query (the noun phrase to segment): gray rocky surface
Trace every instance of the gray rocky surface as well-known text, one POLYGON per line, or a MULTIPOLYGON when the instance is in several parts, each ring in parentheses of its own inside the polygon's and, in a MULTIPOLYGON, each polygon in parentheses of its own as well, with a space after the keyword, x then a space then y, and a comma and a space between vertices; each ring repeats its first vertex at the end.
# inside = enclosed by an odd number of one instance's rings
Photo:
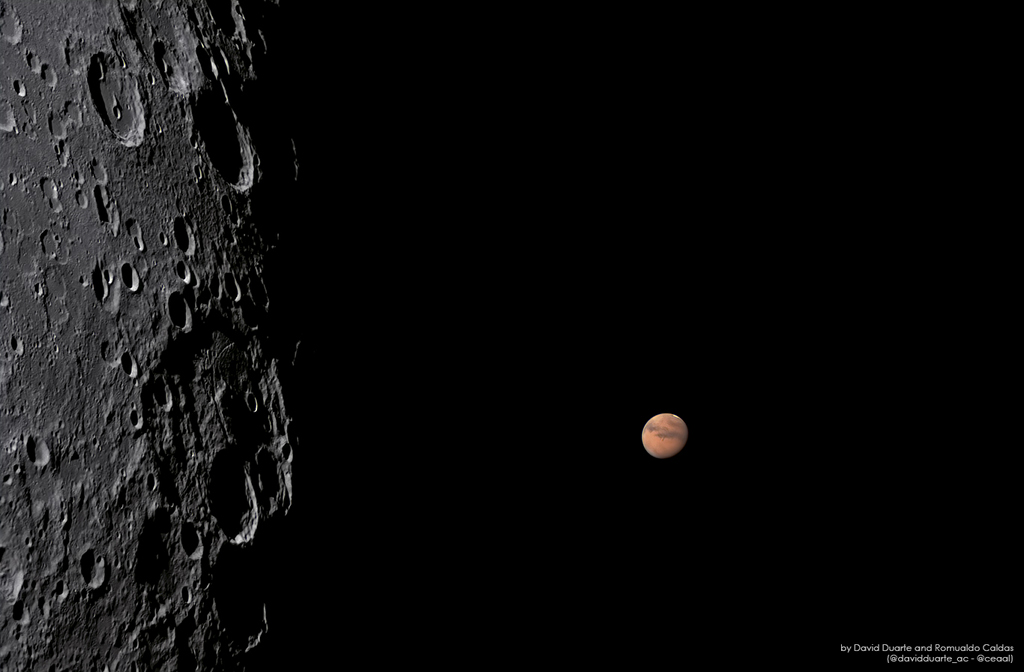
POLYGON ((41 2, 2 0, 0 15, 0 477, 0 670, 232 670, 267 634, 267 606, 255 577, 261 532, 288 515, 293 503, 292 466, 296 436, 280 372, 291 359, 270 350, 267 321, 272 311, 266 268, 276 238, 258 227, 260 192, 298 176, 293 141, 283 133, 265 132, 267 151, 286 156, 278 176, 264 174, 250 109, 265 45, 259 17, 249 20, 238 2, 41 2))

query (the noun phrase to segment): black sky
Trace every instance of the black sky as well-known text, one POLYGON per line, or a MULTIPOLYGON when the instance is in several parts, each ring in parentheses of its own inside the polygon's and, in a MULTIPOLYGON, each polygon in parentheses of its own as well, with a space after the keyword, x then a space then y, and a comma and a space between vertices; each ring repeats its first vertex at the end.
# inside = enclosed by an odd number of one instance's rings
MULTIPOLYGON (((418 30, 415 21, 317 20, 287 9, 267 41, 286 56, 274 61, 300 155, 299 192, 265 206, 282 233, 281 330, 300 339, 295 405, 303 433, 295 458, 296 501, 276 565, 297 547, 307 561, 286 571, 263 661, 333 637, 342 619, 358 616, 343 634, 389 646, 407 636, 434 651, 462 650, 459 637, 437 631, 540 642, 570 613, 625 643, 641 617, 695 604, 723 643, 739 609, 771 609, 750 595, 751 586, 778 599, 815 601, 831 624, 799 626, 854 639, 1001 636, 1006 555, 990 548, 1009 521, 999 450, 982 428, 987 406, 963 390, 974 380, 962 371, 944 396, 924 363, 909 371, 905 353, 844 326, 842 352, 810 355, 829 329, 794 330, 788 295, 764 293, 775 268, 765 246, 786 219, 786 195, 749 171, 784 168, 765 164, 765 105, 734 77, 734 57, 686 60, 667 38, 625 29, 587 40, 584 51, 522 43, 497 30, 487 49, 447 33, 418 30), (828 405, 828 392, 799 388, 793 343, 827 373, 839 357, 838 423, 820 432, 808 429, 823 419, 807 402, 828 405), (659 462, 643 452, 639 434, 651 415, 677 413, 690 425, 690 441, 680 456, 659 462), (538 626, 527 629, 511 615, 525 604, 538 626), (800 434, 815 444, 806 458, 795 458, 800 434)), ((927 354, 916 336, 927 324, 915 318, 901 332, 910 351, 927 354)), ((824 304, 808 301, 803 315, 813 321, 824 304)), ((866 323, 885 329, 869 301, 866 323)))

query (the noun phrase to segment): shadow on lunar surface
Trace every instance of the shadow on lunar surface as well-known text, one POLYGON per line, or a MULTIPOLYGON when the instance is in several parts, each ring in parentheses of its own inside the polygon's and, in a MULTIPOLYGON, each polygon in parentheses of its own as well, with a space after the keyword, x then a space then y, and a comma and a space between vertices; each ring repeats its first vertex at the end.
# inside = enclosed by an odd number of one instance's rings
POLYGON ((234 539, 244 531, 253 507, 249 497, 249 488, 245 457, 238 448, 225 448, 220 451, 213 460, 211 479, 210 503, 211 511, 228 539, 234 539))
POLYGON ((204 141, 212 163, 226 181, 235 188, 245 190, 252 184, 252 165, 251 150, 244 138, 231 107, 224 100, 223 92, 218 87, 204 90, 200 95, 195 108, 196 121, 200 134, 204 141))
POLYGON ((225 544, 218 555, 213 571, 214 583, 213 597, 220 618, 225 629, 234 641, 248 649, 253 640, 257 641, 266 629, 265 607, 263 588, 265 581, 253 550, 225 544))
POLYGON ((156 511, 153 517, 145 522, 139 540, 136 558, 135 577, 138 582, 153 585, 158 583, 162 574, 167 571, 169 564, 169 555, 164 537, 170 532, 170 517, 166 510, 161 508, 156 511))

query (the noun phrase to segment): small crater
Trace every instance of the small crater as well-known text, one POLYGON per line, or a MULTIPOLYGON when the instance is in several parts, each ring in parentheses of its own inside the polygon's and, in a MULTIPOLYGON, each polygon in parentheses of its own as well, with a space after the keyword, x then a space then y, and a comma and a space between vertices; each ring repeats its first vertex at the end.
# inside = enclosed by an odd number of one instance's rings
POLYGON ((41 69, 41 76, 43 80, 51 89, 55 89, 57 82, 57 77, 54 68, 48 64, 44 64, 41 69))
POLYGON ((223 284, 223 288, 226 295, 230 300, 237 303, 241 300, 241 290, 232 273, 228 272, 224 274, 223 284))
POLYGON ((92 275, 91 280, 96 298, 101 302, 105 301, 108 295, 108 284, 104 275, 110 273, 102 269, 97 265, 94 269, 92 275))
POLYGON ((95 555, 92 549, 88 549, 81 557, 80 561, 81 573, 86 584, 90 584, 93 580, 96 560, 95 555))
POLYGON ((80 567, 82 576, 84 581, 89 588, 96 590, 102 587, 106 582, 108 573, 105 559, 102 557, 97 557, 93 549, 88 549, 82 556, 80 560, 80 567))
POLYGON ((132 238, 136 249, 141 252, 145 250, 145 245, 142 234, 141 228, 134 218, 127 221, 127 229, 129 234, 132 238))
POLYGON ((154 42, 154 58, 162 74, 166 77, 169 77, 174 73, 172 68, 165 58, 166 54, 166 46, 162 41, 158 40, 154 42))
POLYGON ((184 554, 188 557, 193 559, 199 557, 200 553, 200 540, 197 532, 192 523, 185 521, 181 527, 181 543, 184 554))
POLYGON ((111 216, 107 208, 107 200, 105 188, 101 185, 97 185, 94 189, 94 200, 96 204, 97 214, 101 222, 106 223, 110 222, 111 216))
POLYGON ((106 186, 109 180, 104 164, 94 159, 91 165, 91 171, 94 178, 99 185, 106 186))
POLYGON ((56 259, 56 240, 53 234, 48 230, 44 230, 40 237, 40 241, 43 254, 52 259, 56 259))
POLYGON ((138 273, 130 263, 125 262, 121 268, 122 283, 132 292, 138 292, 140 285, 140 281, 138 273))
POLYGON ((181 280, 187 284, 191 284, 192 276, 190 267, 182 260, 178 262, 175 268, 178 276, 181 280))
POLYGON ((259 410, 261 405, 255 393, 251 390, 246 393, 245 398, 246 406, 250 412, 255 413, 259 410))
POLYGON ((29 461, 39 468, 45 467, 50 462, 51 454, 47 444, 45 440, 37 440, 33 437, 29 436, 26 441, 26 451, 29 461))
POLYGON ((9 343, 12 351, 15 355, 19 356, 23 355, 25 350, 23 341, 16 335, 12 335, 9 343))
POLYGON ((153 398, 155 405, 166 411, 169 411, 171 406, 169 402, 170 397, 167 392, 166 385, 162 379, 158 379, 153 388, 153 398))
POLYGON ((175 218, 173 226, 173 231, 175 242, 179 249, 187 255, 193 254, 194 250, 194 243, 191 228, 184 218, 180 216, 175 218))
POLYGON ((136 378, 138 374, 138 368, 134 359, 130 353, 126 351, 123 354, 121 358, 121 366, 125 373, 132 379, 136 378))
POLYGON ((62 212, 62 206, 59 200, 56 185, 49 177, 41 179, 41 188, 51 208, 57 213, 62 212))
POLYGON ((127 287, 129 292, 137 292, 139 286, 138 273, 132 265, 126 261, 125 263, 121 264, 121 282, 127 287))
POLYGON ((51 134, 58 140, 62 140, 67 138, 67 130, 66 125, 60 118, 55 116, 51 113, 49 122, 51 134))
POLYGON ((56 199, 58 196, 55 184, 51 178, 45 177, 40 182, 41 189, 46 197, 50 199, 56 199))
POLYGON ((172 292, 169 297, 168 302, 168 311, 172 324, 178 328, 187 330, 191 328, 192 319, 191 310, 182 294, 178 292, 172 292))

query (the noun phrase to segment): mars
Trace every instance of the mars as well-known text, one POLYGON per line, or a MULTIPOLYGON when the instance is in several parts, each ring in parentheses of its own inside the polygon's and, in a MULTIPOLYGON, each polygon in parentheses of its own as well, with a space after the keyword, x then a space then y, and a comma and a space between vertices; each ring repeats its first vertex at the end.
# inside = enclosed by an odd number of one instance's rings
POLYGON ((680 452, 688 440, 688 428, 684 421, 674 414, 662 413, 651 418, 644 427, 642 434, 642 443, 649 454, 656 458, 663 459, 671 457, 680 452))

